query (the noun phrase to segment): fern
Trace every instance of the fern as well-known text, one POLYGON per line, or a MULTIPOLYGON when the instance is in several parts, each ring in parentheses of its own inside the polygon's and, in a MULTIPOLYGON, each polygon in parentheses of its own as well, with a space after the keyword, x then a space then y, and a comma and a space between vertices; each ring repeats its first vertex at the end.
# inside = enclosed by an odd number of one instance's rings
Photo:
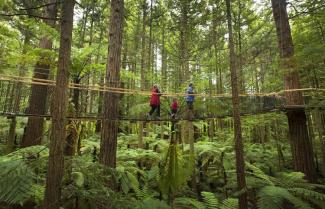
POLYGON ((6 160, 2 159, 0 162, 0 200, 9 204, 21 204, 32 197, 33 193, 33 188, 35 177, 35 175, 31 169, 27 165, 23 160, 12 160, 14 159, 6 160))
POLYGON ((206 209, 204 203, 200 202, 197 200, 192 198, 184 197, 179 197, 174 200, 174 205, 176 209, 206 209))
POLYGON ((321 208, 325 208, 325 194, 324 194, 310 190, 302 188, 292 188, 287 190, 291 192, 297 196, 298 196, 306 200, 308 200, 319 206, 321 208))
POLYGON ((177 146, 173 145, 170 145, 166 157, 166 159, 163 164, 160 173, 160 178, 159 183, 161 191, 165 194, 169 193, 170 192, 175 192, 177 191, 184 186, 186 182, 192 174, 193 162, 192 156, 185 155, 179 150, 177 146))
POLYGON ((213 193, 209 192, 201 192, 202 197, 207 209, 213 209, 218 208, 219 204, 219 201, 213 193))
POLYGON ((238 199, 234 198, 228 198, 224 200, 220 206, 220 209, 237 209, 238 207, 238 199))
POLYGON ((283 188, 274 186, 264 186, 260 191, 258 195, 259 199, 258 200, 258 207, 261 209, 277 209, 277 208, 281 209, 285 200, 291 203, 298 209, 312 209, 312 207, 307 203, 298 198, 293 195, 287 190, 283 188))
POLYGON ((257 178, 261 179, 268 185, 274 185, 275 178, 274 180, 274 178, 267 175, 260 169, 252 164, 246 162, 245 164, 248 170, 249 169, 253 171, 250 174, 257 178))
POLYGON ((148 199, 146 199, 141 202, 136 208, 137 209, 171 209, 171 207, 165 203, 165 202, 150 198, 148 199))

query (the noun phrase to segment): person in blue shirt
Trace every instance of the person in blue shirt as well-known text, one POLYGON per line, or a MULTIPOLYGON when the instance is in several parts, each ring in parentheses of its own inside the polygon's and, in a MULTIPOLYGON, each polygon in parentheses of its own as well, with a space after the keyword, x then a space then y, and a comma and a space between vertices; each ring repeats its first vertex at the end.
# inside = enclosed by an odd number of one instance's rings
POLYGON ((188 94, 185 99, 187 104, 187 106, 189 110, 193 110, 194 97, 195 96, 190 94, 194 94, 194 87, 192 83, 190 83, 186 91, 186 94, 188 94))

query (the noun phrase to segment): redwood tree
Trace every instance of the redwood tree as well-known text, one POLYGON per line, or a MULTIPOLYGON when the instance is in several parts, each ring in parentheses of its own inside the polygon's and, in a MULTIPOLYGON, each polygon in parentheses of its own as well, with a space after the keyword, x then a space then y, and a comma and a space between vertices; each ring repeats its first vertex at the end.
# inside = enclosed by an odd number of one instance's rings
MULTIPOLYGON (((105 83, 106 87, 119 87, 120 75, 121 55, 122 41, 123 27, 124 1, 122 0, 111 0, 110 16, 109 39, 108 54, 106 70, 106 79, 105 83)), ((100 162, 106 166, 113 168, 115 168, 116 164, 117 139, 118 125, 118 121, 114 120, 118 117, 119 94, 109 92, 105 92, 104 97, 103 112, 103 116, 101 137, 100 158, 100 162)))
MULTIPOLYGON (((26 128, 26 132, 23 138, 21 143, 21 147, 26 147, 41 144, 42 137, 43 133, 44 119, 43 117, 29 117, 26 128)), ((31 94, 28 111, 28 113, 35 115, 44 115, 46 112, 46 102, 48 91, 48 87, 43 85, 37 85, 32 85, 31 94)), ((47 52, 41 54, 39 59, 35 66, 33 78, 36 79, 48 79, 50 72, 50 66, 49 62, 51 58, 47 52)), ((53 28, 55 27, 56 23, 57 11, 56 0, 47 0, 48 5, 44 9, 44 16, 48 19, 44 19, 44 23, 53 28)), ((47 36, 41 38, 39 43, 39 47, 45 50, 52 50, 52 39, 47 36)))
MULTIPOLYGON (((316 182, 316 175, 315 164, 313 156, 313 146, 308 134, 306 114, 303 108, 291 108, 287 110, 287 115, 289 127, 289 136, 292 152, 295 170, 305 173, 307 179, 312 182, 316 182)), ((287 90, 300 88, 299 75, 295 64, 294 55, 294 46, 293 44, 286 6, 286 0, 272 0, 272 5, 273 15, 275 23, 281 60, 281 66, 284 71, 284 81, 285 89, 287 90)), ((302 92, 296 91, 286 91, 285 95, 286 101, 286 105, 303 105, 304 103, 302 92)))
MULTIPOLYGON (((232 93, 233 114, 234 120, 234 133, 235 143, 236 163, 237 179, 238 189, 243 191, 246 187, 245 170, 244 163, 244 152, 242 138, 241 122, 240 115, 239 97, 238 92, 238 82, 236 68, 236 57, 234 49, 232 26, 231 7, 230 0, 226 0, 227 16, 229 43, 230 66, 232 93)), ((247 209, 247 194, 244 192, 242 192, 239 197, 239 209, 247 209)))
POLYGON ((44 205, 45 209, 60 209, 61 183, 64 171, 64 167, 63 148, 65 136, 66 115, 67 103, 67 91, 69 79, 69 68, 71 51, 73 20, 73 16, 75 0, 65 0, 62 4, 61 26, 59 55, 58 64, 58 70, 56 80, 56 84, 51 111, 52 119, 51 135, 49 149, 49 157, 46 181, 46 185, 44 205))

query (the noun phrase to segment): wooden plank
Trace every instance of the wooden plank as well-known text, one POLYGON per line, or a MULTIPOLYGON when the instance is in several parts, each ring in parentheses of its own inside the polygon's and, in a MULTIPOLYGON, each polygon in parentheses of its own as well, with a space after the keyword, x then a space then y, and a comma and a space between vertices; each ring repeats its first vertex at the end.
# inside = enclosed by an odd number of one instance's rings
MULTIPOLYGON (((108 119, 108 120, 112 121, 112 120, 116 121, 120 121, 141 122, 164 122, 164 121, 168 122, 189 121, 197 121, 222 118, 232 117, 231 113, 226 115, 212 115, 201 117, 189 118, 183 117, 179 117, 174 119, 170 118, 151 119, 143 118, 131 118, 123 117, 108 119)), ((25 113, 0 112, 0 115, 8 117, 8 118, 13 117, 40 117, 48 119, 52 118, 50 117, 52 116, 48 114, 44 115, 40 115, 25 113)), ((69 117, 68 115, 67 119, 69 120, 90 121, 95 121, 102 120, 102 117, 92 116, 85 116, 69 117)), ((278 111, 278 109, 267 109, 269 110, 265 110, 251 113, 241 113, 241 116, 246 116, 255 115, 278 111)))

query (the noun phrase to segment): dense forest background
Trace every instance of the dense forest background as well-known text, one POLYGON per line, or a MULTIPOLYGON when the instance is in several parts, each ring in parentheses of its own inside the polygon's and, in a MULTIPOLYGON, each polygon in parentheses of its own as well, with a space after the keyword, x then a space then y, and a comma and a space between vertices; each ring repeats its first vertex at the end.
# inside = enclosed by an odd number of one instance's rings
POLYGON ((321 0, 127 0, 0 0, 0 208, 92 209, 107 208, 176 209, 285 208, 325 208, 324 182, 325 166, 325 2, 321 0), (161 92, 161 117, 148 120, 145 116, 150 109, 149 103, 152 85, 158 85, 161 92), (184 99, 189 83, 193 83, 196 95, 193 112, 188 110, 184 99), (173 97, 179 101, 179 111, 175 120, 170 118, 169 111, 173 97))

